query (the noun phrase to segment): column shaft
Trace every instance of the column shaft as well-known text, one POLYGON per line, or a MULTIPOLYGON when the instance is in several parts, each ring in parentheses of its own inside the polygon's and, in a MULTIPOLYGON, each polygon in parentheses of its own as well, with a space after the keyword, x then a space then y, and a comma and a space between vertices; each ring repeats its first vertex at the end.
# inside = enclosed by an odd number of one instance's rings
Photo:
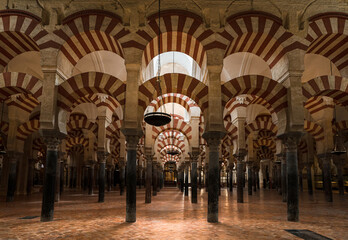
POLYGON ((152 156, 148 156, 148 160, 146 162, 146 188, 145 199, 145 203, 151 203, 151 195, 152 177, 152 156))
POLYGON ((238 160, 237 163, 237 202, 239 203, 243 203, 243 187, 244 169, 244 165, 242 161, 240 160, 238 160))
POLYGON ((8 154, 9 156, 9 168, 8 183, 6 202, 11 202, 14 200, 14 196, 16 188, 17 170, 17 162, 16 153, 12 152, 8 154))
POLYGON ((188 172, 189 172, 188 169, 189 168, 186 164, 185 169, 185 196, 188 196, 188 191, 189 193, 188 189, 189 187, 188 178, 189 180, 188 175, 189 175, 188 172))
POLYGON ((248 166, 248 195, 252 195, 252 186, 253 184, 252 179, 253 181, 252 172, 252 167, 250 166, 248 166))
POLYGON ((193 203, 197 203, 197 161, 193 161, 191 165, 192 166, 191 171, 191 202, 193 203))
MULTIPOLYGON (((327 202, 332 202, 333 200, 332 194, 332 190, 331 171, 331 160, 329 156, 327 156, 322 158, 323 172, 323 181, 325 194, 325 198, 327 202)), ((328 153, 327 155, 329 155, 328 153)))
POLYGON ((131 148, 127 150, 127 164, 126 185, 127 189, 126 194, 126 222, 135 222, 136 220, 136 182, 137 184, 136 177, 136 148, 131 148))
POLYGON ((291 146, 287 148, 286 156, 286 160, 287 182, 287 215, 288 221, 299 221, 299 196, 298 169, 297 148, 296 150, 297 145, 295 146, 291 146))
POLYGON ((105 163, 106 165, 105 161, 101 161, 99 164, 99 187, 98 198, 98 202, 104 202, 105 194, 105 163))

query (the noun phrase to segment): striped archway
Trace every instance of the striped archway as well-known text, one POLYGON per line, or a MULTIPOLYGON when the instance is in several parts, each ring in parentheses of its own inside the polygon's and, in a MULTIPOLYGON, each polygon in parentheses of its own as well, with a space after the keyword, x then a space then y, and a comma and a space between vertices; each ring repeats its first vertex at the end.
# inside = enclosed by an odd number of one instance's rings
POLYGON ((160 127, 152 127, 152 137, 153 139, 157 139, 158 135, 168 130, 175 130, 184 134, 188 141, 189 141, 192 139, 192 135, 191 130, 192 132, 192 127, 184 121, 181 119, 174 118, 174 120, 168 124, 160 127))
POLYGON ((11 72, 7 72, 5 73, 1 73, 0 76, 0 100, 4 100, 11 96, 11 95, 24 93, 22 94, 30 94, 37 99, 37 98, 41 96, 42 92, 42 81, 37 78, 24 73, 11 72))
POLYGON ((323 110, 328 109, 333 109, 334 107, 334 102, 326 101, 325 96, 314 96, 307 100, 304 106, 308 111, 311 115, 323 110))
POLYGON ((3 72, 8 63, 17 56, 23 53, 33 51, 39 52, 40 50, 54 46, 54 42, 50 40, 47 30, 44 30, 41 24, 41 19, 33 14, 22 10, 7 9, 0 11, 0 43, 1 47, 0 62, 0 72, 3 72))
POLYGON ((318 54, 323 56, 331 60, 335 65, 339 71, 348 67, 348 13, 331 13, 325 13, 313 16, 309 20, 308 32, 306 38, 310 42, 310 46, 308 48, 307 53, 318 54))
POLYGON ((123 58, 124 55, 122 45, 124 42, 123 38, 130 33, 126 30, 125 30, 122 24, 122 21, 120 17, 113 13, 102 10, 85 10, 73 14, 63 19, 63 24, 62 28, 54 31, 54 33, 57 37, 55 47, 60 50, 59 55, 62 61, 67 60, 74 67, 81 58, 92 52, 104 50, 116 53, 123 58))
POLYGON ((96 105, 98 109, 100 107, 105 107, 109 109, 110 111, 114 113, 117 107, 118 108, 120 105, 120 103, 113 97, 109 95, 102 94, 96 93, 92 93, 94 94, 89 94, 78 99, 78 101, 71 107, 72 109, 79 105, 79 104, 86 103, 92 103, 96 105))
POLYGON ((249 134, 255 131, 266 130, 270 131, 274 135, 276 135, 278 131, 278 127, 273 123, 270 116, 268 115, 264 116, 259 116, 251 123, 246 125, 245 130, 245 137, 247 138, 249 134))
POLYGON ((98 129, 98 125, 95 123, 90 122, 85 115, 77 113, 74 113, 70 115, 69 121, 67 124, 67 132, 69 133, 74 130, 81 129, 85 129, 90 131, 94 133, 94 135, 97 135, 98 129))
POLYGON ((17 127, 16 139, 23 141, 25 141, 29 135, 38 130, 40 126, 40 123, 38 119, 32 119, 22 124, 17 127))
POLYGON ((190 112, 190 108, 193 107, 198 106, 195 102, 195 101, 188 97, 184 95, 175 93, 166 93, 161 96, 161 101, 158 96, 155 100, 153 100, 149 106, 154 107, 154 111, 158 111, 156 110, 159 109, 162 104, 172 103, 176 103, 182 106, 186 109, 187 112, 190 112))
POLYGON ((79 99, 91 94, 103 93, 111 96, 117 100, 121 105, 124 105, 125 99, 125 94, 124 94, 126 86, 122 81, 110 75, 104 73, 96 72, 89 72, 74 76, 64 82, 58 86, 58 94, 57 105, 62 108, 69 112, 71 111, 73 106, 79 102, 79 99))
MULTIPOLYGON (((202 113, 208 106, 208 87, 200 81, 196 79, 186 75, 182 74, 178 74, 166 74, 161 77, 161 86, 163 94, 168 93, 174 93, 184 95, 194 100, 201 109, 202 113)), ((147 81, 139 86, 139 95, 138 104, 142 107, 144 111, 151 102, 158 97, 157 84, 157 78, 156 77, 147 81)))
POLYGON ((332 98, 336 101, 344 106, 348 105, 348 92, 347 87, 348 83, 348 79, 336 76, 321 76, 308 81, 302 85, 302 91, 305 98, 308 99, 319 96, 323 96, 332 98))
POLYGON ((317 142, 323 140, 324 138, 324 130, 319 124, 306 120, 304 122, 304 130, 310 134, 317 142))
POLYGON ((262 12, 251 11, 249 12, 245 12, 230 16, 227 20, 227 23, 224 30, 220 35, 225 39, 224 43, 228 45, 225 55, 225 57, 238 52, 247 52, 252 53, 262 58, 268 65, 272 73, 273 79, 278 79, 284 71, 275 70, 278 68, 283 69, 284 63, 286 66, 288 61, 286 57, 287 53, 295 49, 307 50, 307 45, 304 40, 302 44, 298 38, 295 40, 292 33, 288 31, 283 27, 281 19, 268 13, 262 12))

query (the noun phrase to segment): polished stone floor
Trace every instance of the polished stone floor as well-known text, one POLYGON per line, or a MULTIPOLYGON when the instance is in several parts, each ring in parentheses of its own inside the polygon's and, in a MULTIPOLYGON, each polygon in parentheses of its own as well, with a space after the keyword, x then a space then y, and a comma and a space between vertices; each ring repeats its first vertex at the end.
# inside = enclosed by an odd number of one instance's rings
POLYGON ((301 193, 300 204, 300 222, 296 223, 286 221, 286 203, 281 202, 281 197, 273 190, 262 190, 251 196, 244 193, 245 203, 237 205, 235 188, 233 194, 228 193, 226 189, 222 189, 219 212, 219 223, 212 224, 206 222, 207 202, 207 193, 202 190, 199 194, 198 204, 190 204, 190 197, 184 197, 182 193, 175 188, 164 188, 153 198, 151 204, 144 204, 145 192, 143 188, 137 191, 137 222, 132 224, 125 223, 125 195, 120 197, 117 191, 106 193, 105 203, 97 203, 97 194, 90 196, 78 191, 69 190, 64 193, 60 202, 55 204, 55 221, 42 223, 39 217, 31 219, 18 219, 27 216, 40 216, 41 204, 41 195, 37 193, 29 197, 18 198, 12 203, 6 203, 2 198, 0 204, 0 239, 119 239, 223 239, 301 239, 285 231, 285 229, 307 229, 333 239, 348 239, 348 195, 342 196, 334 194, 334 203, 325 203, 322 191, 317 191, 313 197, 309 197, 306 191, 301 193))

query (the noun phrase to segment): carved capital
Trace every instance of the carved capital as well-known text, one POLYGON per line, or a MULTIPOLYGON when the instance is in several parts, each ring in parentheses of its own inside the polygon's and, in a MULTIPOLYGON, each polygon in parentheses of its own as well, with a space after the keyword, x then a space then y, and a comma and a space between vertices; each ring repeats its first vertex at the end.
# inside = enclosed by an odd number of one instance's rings
POLYGON ((97 154, 97 156, 99 163, 106 163, 107 157, 109 154, 108 152, 100 151, 98 151, 97 154))
POLYGON ((289 132, 284 134, 278 137, 281 138, 285 146, 287 151, 292 152, 296 151, 301 138, 303 134, 302 132, 289 132))
POLYGON ((234 156, 237 160, 237 162, 241 162, 243 161, 245 156, 246 156, 247 152, 247 150, 245 149, 240 149, 237 151, 238 152, 234 154, 234 156))
POLYGON ((218 151, 219 147, 220 143, 221 145, 221 140, 225 135, 225 133, 218 131, 209 131, 211 132, 206 132, 203 134, 203 138, 207 141, 209 147, 209 151, 218 151))
POLYGON ((59 137, 50 136, 46 136, 48 137, 44 137, 44 143, 45 143, 47 147, 47 151, 58 151, 59 145, 61 143, 61 139, 57 138, 59 137))

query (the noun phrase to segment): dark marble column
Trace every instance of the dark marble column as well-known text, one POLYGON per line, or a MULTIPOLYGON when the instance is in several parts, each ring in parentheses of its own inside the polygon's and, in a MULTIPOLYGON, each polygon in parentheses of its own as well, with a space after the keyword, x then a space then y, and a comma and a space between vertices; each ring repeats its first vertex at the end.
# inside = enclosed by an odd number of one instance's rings
POLYGON ((286 161, 287 183, 287 217, 288 221, 295 221, 295 222, 299 221, 299 186, 298 179, 299 181, 298 174, 298 158, 297 149, 298 143, 302 135, 302 132, 292 132, 286 134, 284 142, 286 146, 286 161))
POLYGON ((307 183, 308 191, 309 195, 313 195, 313 188, 312 179, 312 175, 311 171, 312 163, 307 163, 307 183))
POLYGON ((126 185, 127 189, 126 194, 126 222, 135 222, 136 220, 136 186, 137 182, 136 175, 137 175, 136 170, 136 150, 139 139, 139 135, 134 133, 130 133, 126 130, 124 133, 126 137, 127 145, 127 164, 126 185))
POLYGON ((60 198, 60 158, 62 157, 63 153, 59 151, 58 153, 58 157, 56 169, 56 179, 55 184, 56 182, 55 193, 55 202, 59 202, 60 198))
POLYGON ((319 154, 318 157, 322 163, 323 181, 323 186, 325 194, 325 198, 327 202, 331 202, 333 201, 332 190, 331 168, 331 153, 322 153, 324 154, 319 154))
POLYGON ((299 187, 301 192, 303 192, 303 179, 302 172, 302 168, 300 168, 299 171, 299 187))
POLYGON ((181 167, 180 174, 180 186, 181 192, 184 192, 184 167, 181 167))
POLYGON ((248 195, 252 195, 253 177, 252 166, 253 162, 247 162, 248 170, 248 195))
POLYGON ((157 196, 157 183, 158 185, 157 180, 158 182, 157 175, 157 163, 155 162, 153 162, 152 167, 153 165, 152 176, 152 182, 153 192, 153 196, 157 196))
POLYGON ((229 167, 229 191, 232 192, 233 192, 233 165, 235 164, 231 163, 229 167))
POLYGON ((125 183, 125 161, 123 157, 120 157, 119 162, 120 171, 119 172, 119 178, 120 182, 119 183, 120 191, 120 195, 123 195, 124 191, 125 183))
POLYGON ((32 191, 33 184, 34 172, 34 167, 35 159, 31 158, 29 158, 28 161, 28 168, 27 185, 27 195, 31 195, 32 191))
POLYGON ((159 163, 157 163, 157 173, 156 171, 157 177, 157 193, 160 192, 161 186, 161 167, 159 163))
POLYGON ((113 167, 112 165, 108 165, 107 168, 107 191, 110 192, 112 188, 112 177, 113 167))
POLYGON ((43 137, 47 147, 46 159, 45 170, 45 177, 43 189, 43 198, 42 203, 41 220, 42 222, 53 221, 55 195, 57 166, 58 156, 58 148, 60 143, 60 139, 52 136, 53 137, 43 137))
POLYGON ((209 166, 207 162, 205 165, 205 191, 208 192, 208 188, 209 176, 209 166))
POLYGON ((105 194, 105 171, 106 161, 108 154, 107 152, 102 151, 98 151, 97 154, 99 165, 99 187, 98 198, 98 202, 104 202, 105 194))
POLYGON ((246 150, 244 149, 239 149, 239 151, 235 156, 237 160, 237 202, 239 203, 243 203, 243 188, 245 176, 244 171, 244 158, 246 154, 246 150))
POLYGON ((197 162, 199 154, 198 150, 196 151, 192 151, 192 154, 190 155, 191 159, 191 203, 197 203, 197 162))
POLYGON ((257 190, 257 180, 258 172, 258 168, 254 166, 253 169, 253 191, 256 192, 257 190))
POLYGON ((282 200, 283 202, 287 202, 287 170, 286 159, 283 153, 282 153, 277 157, 280 158, 281 164, 281 182, 282 200))
POLYGON ((202 171, 202 167, 200 165, 198 168, 198 188, 201 189, 202 187, 202 176, 201 175, 202 171))
POLYGON ((61 161, 60 162, 60 167, 59 165, 60 169, 60 194, 61 196, 64 190, 64 163, 65 165, 64 160, 63 160, 61 161))
POLYGON ((9 167, 8 184, 6 200, 6 202, 12 202, 14 199, 15 192, 16 190, 17 170, 17 168, 18 162, 23 155, 22 153, 12 151, 8 151, 7 154, 7 155, 9 162, 9 167))
POLYGON ((90 165, 87 166, 88 176, 88 195, 92 195, 93 194, 94 178, 94 164, 92 162, 94 161, 91 161, 90 165))
POLYGON ((218 222, 219 195, 219 185, 218 187, 219 181, 219 149, 220 141, 225 134, 221 132, 206 132, 202 135, 206 140, 208 144, 209 150, 209 158, 208 181, 208 214, 207 218, 208 222, 212 222, 213 223, 218 222))
POLYGON ((276 183, 277 191, 279 195, 282 195, 281 174, 281 162, 279 158, 278 157, 277 161, 274 162, 276 166, 276 177, 275 175, 276 183))
POLYGON ((347 154, 341 154, 339 155, 333 155, 333 161, 336 166, 337 170, 338 185, 339 195, 344 195, 344 182, 343 175, 344 159, 346 155, 347 154))
POLYGON ((152 161, 153 155, 151 149, 145 149, 146 155, 146 186, 145 199, 145 203, 151 203, 151 196, 152 178, 152 161))
POLYGON ((185 196, 188 196, 189 190, 189 184, 188 180, 189 180, 188 174, 189 176, 189 167, 187 161, 185 164, 185 196))

